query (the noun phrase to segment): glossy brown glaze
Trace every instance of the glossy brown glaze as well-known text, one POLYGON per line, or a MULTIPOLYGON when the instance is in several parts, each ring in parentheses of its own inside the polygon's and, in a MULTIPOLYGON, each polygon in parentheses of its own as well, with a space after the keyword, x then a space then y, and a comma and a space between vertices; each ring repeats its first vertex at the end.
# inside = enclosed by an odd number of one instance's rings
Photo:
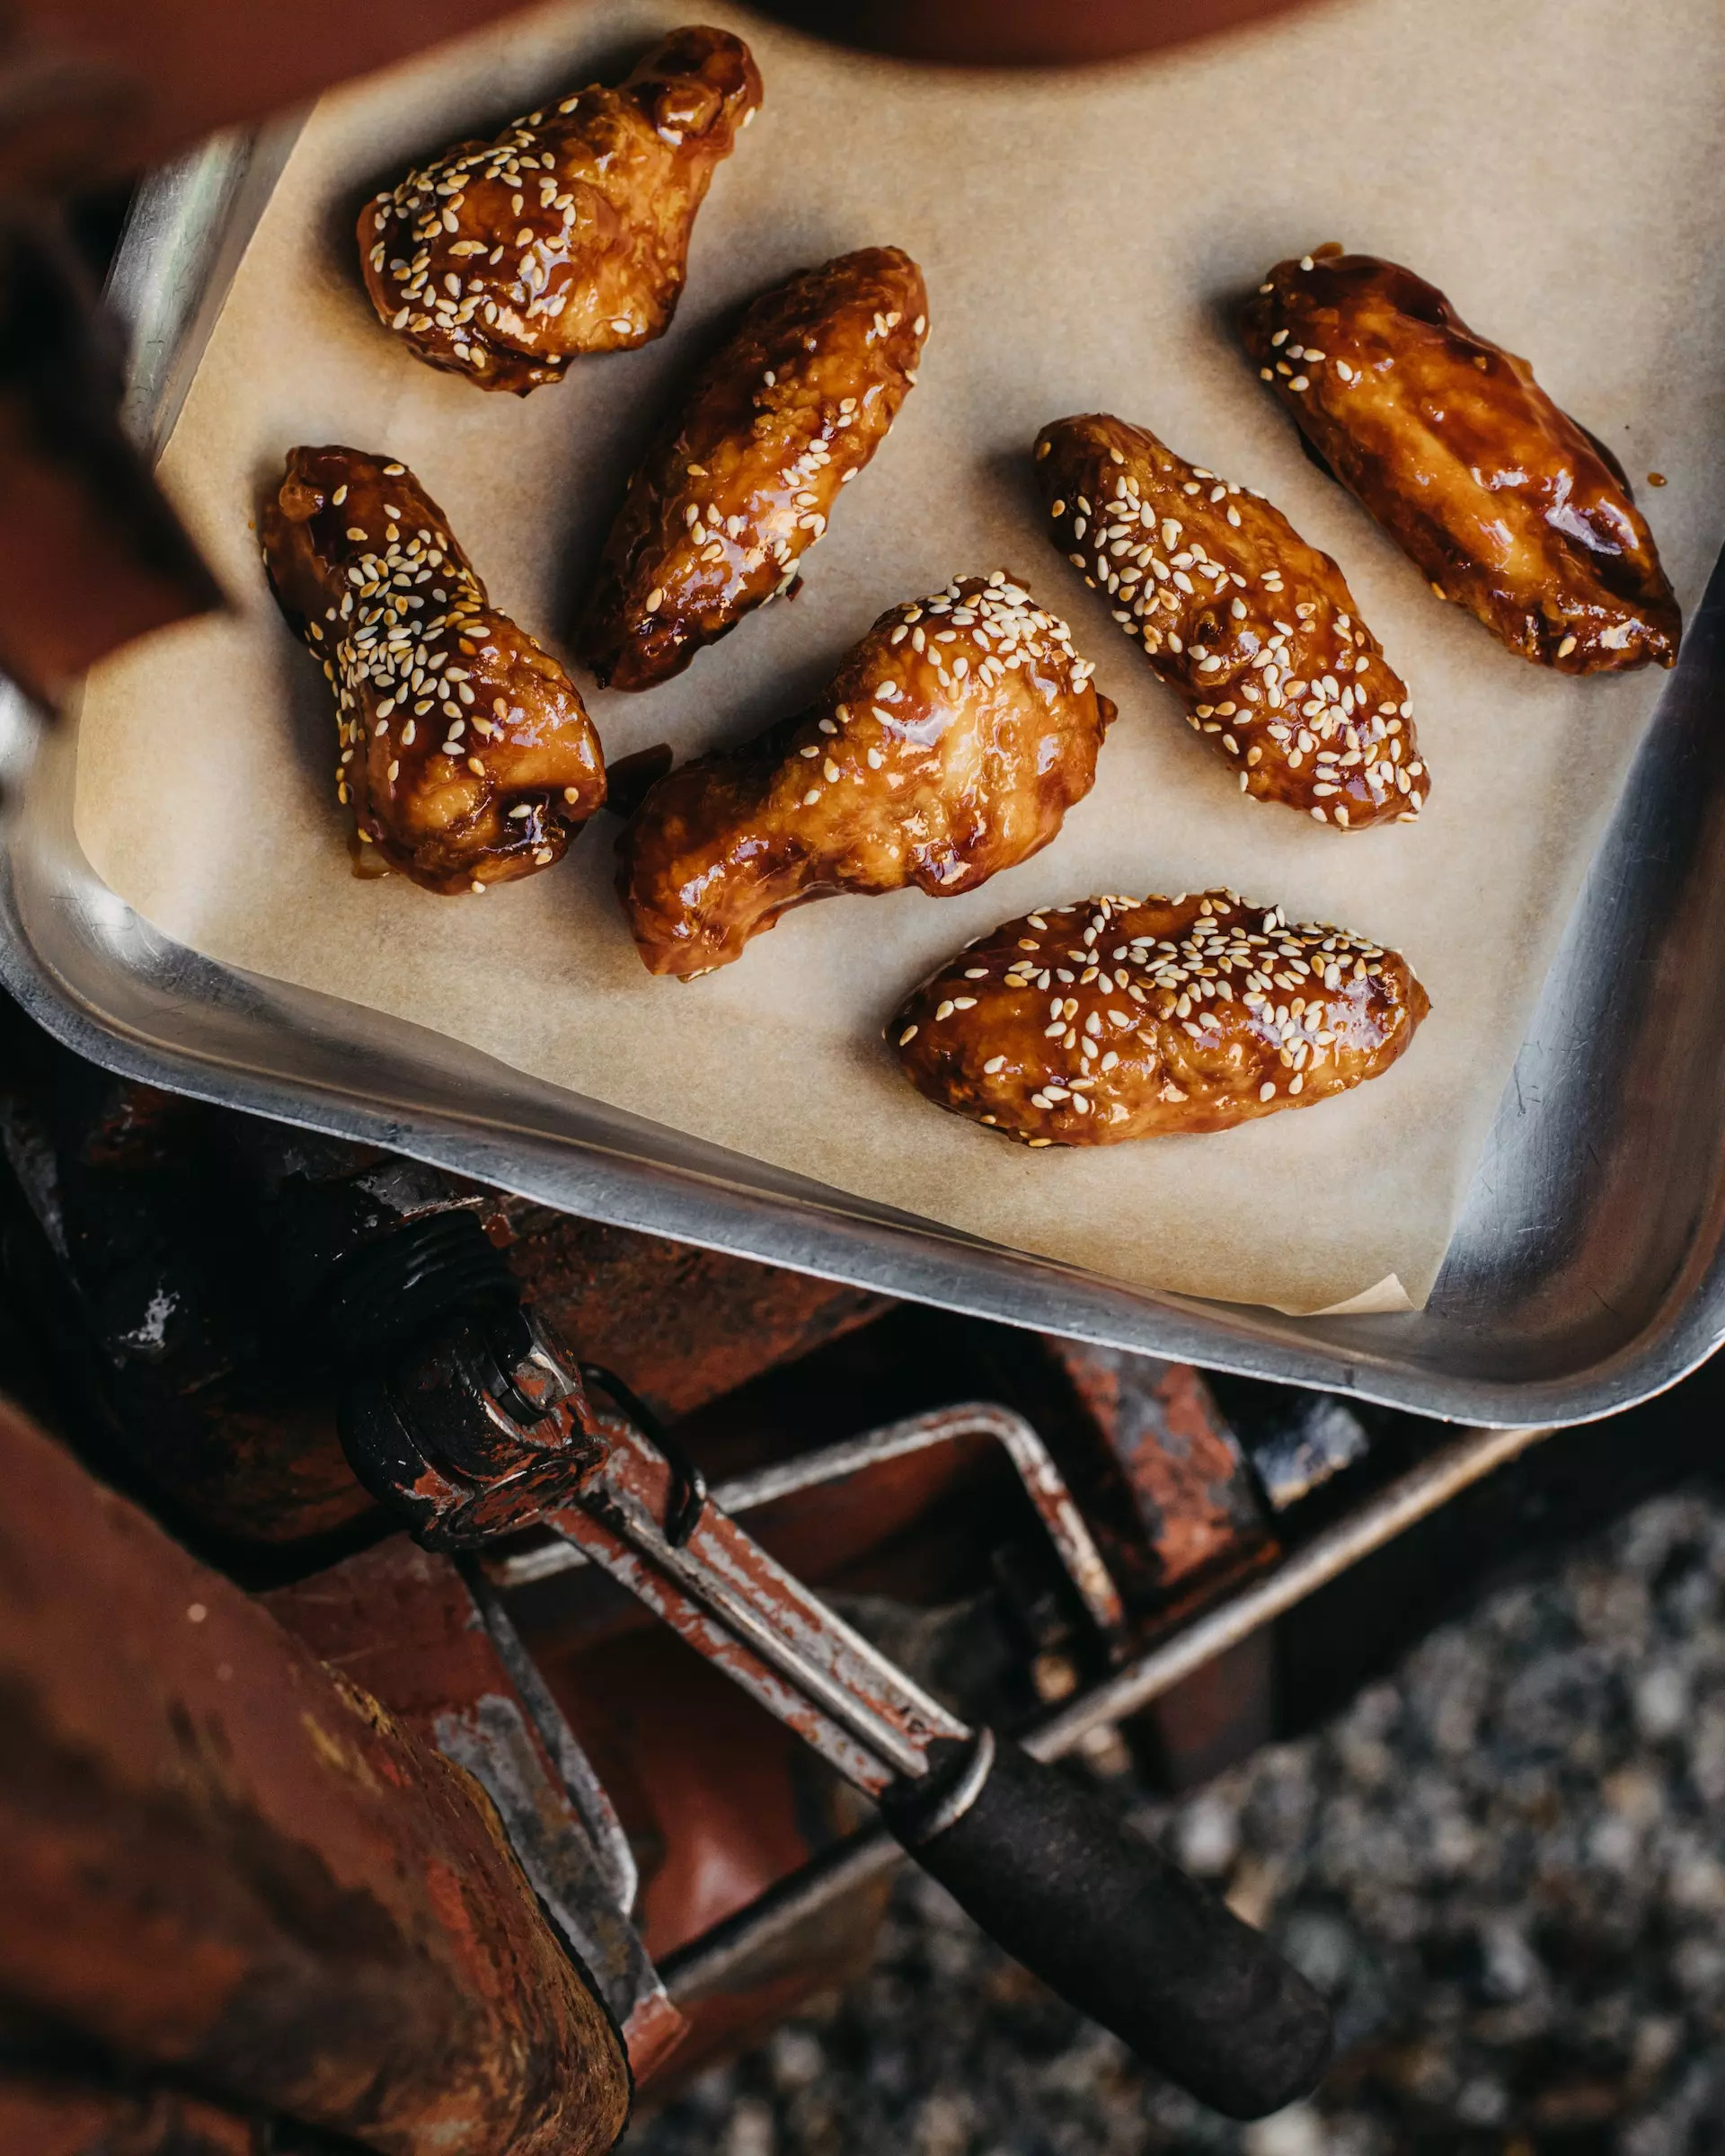
POLYGON ((1415 736, 1410 694, 1366 624, 1335 561, 1301 539, 1281 513, 1261 497, 1182 460, 1146 429, 1095 413, 1056 421, 1038 437, 1035 454, 1057 546, 1111 603, 1116 621, 1141 645, 1154 672, 1182 698, 1190 723, 1236 773, 1247 798, 1280 802, 1343 831, 1417 816, 1430 785, 1415 736))
POLYGON ((616 90, 595 84, 509 126, 491 142, 462 142, 366 204, 357 231, 366 285, 381 320, 427 363, 463 374, 482 387, 524 393, 561 376, 576 355, 635 348, 664 333, 683 287, 691 229, 714 170, 763 98, 760 78, 747 45, 727 31, 688 27, 665 37, 616 90))
POLYGON ((1402 547, 1443 597, 1466 607, 1515 652, 1564 672, 1584 674, 1675 663, 1682 624, 1676 603, 1618 461, 1542 391, 1526 362, 1467 329, 1441 292, 1395 263, 1330 247, 1275 267, 1244 311, 1245 346, 1319 457, 1402 547))
POLYGON ((1107 1144, 1156 1135, 1210 1132, 1324 1099, 1378 1075, 1402 1054, 1430 1005, 1404 958, 1337 929, 1299 923, 1221 890, 1174 898, 1105 897, 1011 920, 957 955, 908 996, 887 1029, 907 1077, 935 1103, 1034 1146, 1107 1144))
POLYGON ((337 799, 353 808, 360 872, 395 867, 429 889, 451 895, 531 874, 560 859, 574 832, 606 798, 601 747, 575 687, 562 667, 510 619, 494 610, 438 508, 402 464, 347 447, 296 447, 261 518, 265 567, 284 614, 322 665, 338 703, 337 799))
POLYGON ((1036 606, 1022 586, 999 570, 882 614, 815 704, 739 750, 699 758, 655 785, 620 841, 619 891, 644 962, 652 972, 692 977, 733 960, 790 906, 842 892, 877 896, 914 885, 933 897, 967 891, 1036 853, 1057 833, 1066 809, 1089 791, 1112 705, 1094 692, 1090 664, 1074 654, 1066 625, 1036 606))
POLYGON ((641 691, 668 679, 792 579, 801 555, 824 532, 839 490, 872 458, 914 381, 927 325, 927 297, 918 267, 899 249, 864 249, 801 273, 754 302, 733 336, 708 363, 635 474, 611 535, 577 637, 578 652, 605 686, 641 691))

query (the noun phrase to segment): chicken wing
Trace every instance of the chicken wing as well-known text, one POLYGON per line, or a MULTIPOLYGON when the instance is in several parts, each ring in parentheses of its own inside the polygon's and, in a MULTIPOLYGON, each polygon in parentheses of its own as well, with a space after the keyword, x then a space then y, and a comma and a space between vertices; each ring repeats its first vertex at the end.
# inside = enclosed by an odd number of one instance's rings
POLYGON ((438 508, 402 464, 348 447, 295 448, 281 483, 261 513, 264 564, 283 614, 321 664, 338 703, 337 800, 354 808, 358 868, 371 873, 393 865, 431 891, 454 895, 531 874, 561 858, 574 831, 605 800, 606 779, 599 741, 568 674, 510 619, 494 610, 438 508))
POLYGON ((1338 929, 1288 923, 1278 908, 1261 909, 1225 890, 1174 898, 1106 897, 1008 921, 942 967, 907 999, 886 1029, 907 1078, 934 1103, 1031 1145, 1096 1145, 1156 1135, 1208 1133, 1322 1100, 1379 1075, 1405 1051, 1430 1004, 1404 958, 1338 929))
POLYGON ((1354 493, 1426 575, 1439 596, 1465 606, 1515 652, 1567 673, 1588 674, 1676 663, 1681 614, 1622 470, 1612 453, 1558 408, 1538 385, 1527 363, 1467 329, 1438 289, 1394 263, 1329 247, 1275 267, 1244 311, 1244 345, 1321 461, 1354 493))
POLYGON ((609 539, 577 639, 579 654, 604 685, 640 691, 663 683, 791 581, 801 556, 823 534, 839 489, 871 460, 914 382, 927 324, 924 283, 916 264, 898 249, 866 249, 802 272, 753 303, 731 340, 712 358, 635 474, 609 539))
POLYGON ((882 614, 815 704, 739 750, 703 756, 653 786, 620 842, 619 891, 643 960, 651 972, 691 977, 738 959, 749 938, 772 927, 787 907, 840 892, 880 895, 914 884, 933 897, 967 891, 1036 853, 1058 832, 1066 808, 1087 794, 1113 706, 1093 690, 1090 663, 1075 655, 1066 625, 1035 605, 1023 588, 998 570, 882 614))
POLYGON ((1183 699, 1190 722, 1237 773, 1247 797, 1281 802, 1344 831, 1418 816, 1430 784, 1415 738, 1410 694, 1367 627, 1336 562, 1304 541, 1269 501, 1177 456, 1147 430, 1104 414, 1056 421, 1039 435, 1035 452, 1050 512, 1054 543, 1111 600, 1116 620, 1142 645, 1154 672, 1183 699))
POLYGON ((367 203, 357 226, 365 282, 379 317, 422 359, 491 389, 524 393, 561 376, 576 355, 635 348, 664 333, 683 287, 691 230, 713 172, 762 101, 762 83, 748 47, 728 31, 687 27, 664 38, 616 90, 595 84, 509 125, 491 143, 463 142, 367 203))

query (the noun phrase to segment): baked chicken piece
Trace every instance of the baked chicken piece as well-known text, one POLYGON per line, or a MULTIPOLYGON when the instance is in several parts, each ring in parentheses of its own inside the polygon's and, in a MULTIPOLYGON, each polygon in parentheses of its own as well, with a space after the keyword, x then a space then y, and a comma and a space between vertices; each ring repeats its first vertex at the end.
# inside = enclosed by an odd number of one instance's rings
POLYGON ((366 204, 357 227, 365 282, 379 317, 426 363, 462 374, 483 388, 525 393, 562 376, 576 355, 636 348, 665 332, 683 287, 691 231, 713 172, 762 101, 762 83, 748 47, 731 32, 696 26, 669 33, 615 90, 595 84, 509 125, 491 142, 462 142, 366 204))
POLYGON ((1525 361, 1467 329, 1441 292, 1402 267, 1332 245, 1274 268, 1244 311, 1244 344, 1320 461, 1357 496, 1426 575, 1439 596, 1465 606, 1515 652, 1567 673, 1587 674, 1675 663, 1681 630, 1679 609, 1617 458, 1551 401, 1525 361))
POLYGON ((839 489, 872 458, 914 381, 927 325, 925 286, 916 264, 898 248, 861 250, 801 273, 753 302, 733 336, 710 360, 636 472, 606 549, 577 636, 578 651, 603 685, 641 691, 666 681, 794 579, 801 556, 824 532, 839 489))
POLYGON ((1035 605, 1023 588, 999 570, 883 614, 814 705, 739 749, 697 758, 653 786, 620 840, 619 891, 643 961, 651 972, 692 977, 738 959, 750 937, 771 928, 788 907, 843 891, 876 896, 915 885, 933 897, 964 892, 1035 853, 1058 832, 1066 808, 1088 793, 1113 706, 1093 690, 1091 664, 1075 654, 1066 625, 1035 605))
POLYGON ((449 896, 531 874, 560 859, 573 834, 605 800, 606 776, 598 738, 569 675, 516 623, 493 609, 441 512, 402 464, 348 447, 297 447, 289 454, 285 477, 261 513, 264 565, 283 614, 321 664, 338 703, 337 799, 355 811, 357 868, 368 874, 396 867, 426 888, 449 896))
POLYGON ((1247 797, 1281 802, 1344 831, 1418 816, 1430 784, 1415 735, 1410 694, 1365 624, 1337 563, 1305 541, 1266 499, 1183 461, 1149 431, 1105 414, 1067 418, 1043 429, 1034 449, 1057 546, 1111 602, 1116 619, 1142 647, 1155 674, 1182 698, 1190 722, 1237 773, 1247 797))
POLYGON ((1257 907, 1225 889, 1172 898, 1109 897, 1019 917, 971 944, 910 994, 886 1029, 907 1078, 932 1101, 1033 1146, 1106 1144, 1148 1135, 1207 1133, 1323 1099, 1376 1077, 1403 1053, 1430 1005, 1404 958, 1336 928, 1288 923, 1279 909, 1257 907))

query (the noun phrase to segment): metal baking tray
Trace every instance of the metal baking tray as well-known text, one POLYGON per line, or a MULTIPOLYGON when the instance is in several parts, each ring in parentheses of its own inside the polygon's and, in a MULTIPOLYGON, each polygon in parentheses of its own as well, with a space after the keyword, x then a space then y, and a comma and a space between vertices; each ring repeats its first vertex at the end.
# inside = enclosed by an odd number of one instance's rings
MULTIPOLYGON (((210 963, 160 934, 98 881, 72 836, 72 741, 58 729, 15 800, 0 865, 0 980, 48 1030, 92 1060, 173 1090, 402 1151, 569 1211, 988 1317, 1474 1422, 1526 1426, 1581 1421, 1623 1408, 1673 1383, 1725 1339, 1725 573, 1717 573, 1589 873, 1475 1175, 1435 1293, 1419 1314, 1294 1320, 1267 1310, 1146 1292, 985 1243, 778 1171, 533 1079, 453 1041, 358 1007, 210 963)), ((134 332, 128 420, 146 444, 164 439, 296 128, 217 139, 142 188, 119 254, 111 296, 134 332)), ((22 762, 30 720, 14 702, 0 764, 22 762)))

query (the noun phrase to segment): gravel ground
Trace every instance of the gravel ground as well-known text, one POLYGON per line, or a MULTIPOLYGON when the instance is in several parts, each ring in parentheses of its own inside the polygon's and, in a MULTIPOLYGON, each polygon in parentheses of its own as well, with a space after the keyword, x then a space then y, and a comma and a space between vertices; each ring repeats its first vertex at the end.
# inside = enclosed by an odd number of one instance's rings
POLYGON ((986 1943, 938 1887, 915 1875, 901 1882, 871 1975, 777 2033, 767 2048, 715 2074, 630 2137, 629 2156, 1136 2156, 1142 2151, 1241 2152, 1243 2156, 1686 2156, 1725 2150, 1725 1499, 1683 1496, 1655 1499, 1547 1580, 1499 1592, 1468 1619, 1441 1630, 1320 1734, 1267 1751, 1174 1808, 1124 1795, 1133 1818, 1270 1931, 1335 2006, 1340 2059, 1318 2099, 1244 2129, 1216 2119, 1141 2071, 1115 2040, 1076 2018, 986 1943))

